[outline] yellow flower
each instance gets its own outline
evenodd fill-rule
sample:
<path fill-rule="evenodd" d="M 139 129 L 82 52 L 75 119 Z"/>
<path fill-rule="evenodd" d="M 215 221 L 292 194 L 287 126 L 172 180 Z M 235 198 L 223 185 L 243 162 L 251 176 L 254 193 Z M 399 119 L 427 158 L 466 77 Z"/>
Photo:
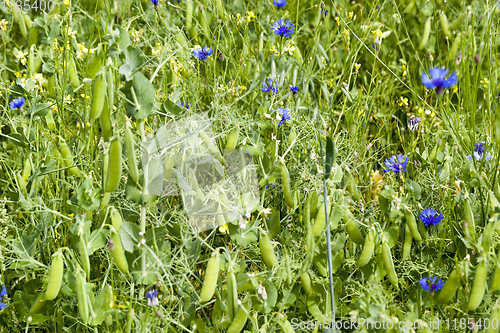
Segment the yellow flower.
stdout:
<path fill-rule="evenodd" d="M 402 106 L 403 105 L 408 106 L 408 99 L 403 97 L 401 97 L 401 99 L 398 104 L 400 105 L 398 106 Z"/>
<path fill-rule="evenodd" d="M 152 49 L 152 55 L 154 56 L 158 56 L 161 52 L 161 47 L 160 43 L 156 43 L 157 49 Z"/>
<path fill-rule="evenodd" d="M 405 77 L 407 74 L 407 70 L 405 65 L 403 63 L 402 68 L 403 68 L 403 72 L 402 76 Z"/>
<path fill-rule="evenodd" d="M 354 15 L 355 14 L 351 11 L 350 13 L 349 11 L 349 18 L 351 18 L 352 19 Z"/>
<path fill-rule="evenodd" d="M 483 78 L 481 81 L 482 84 L 484 88 L 488 88 L 489 82 L 488 78 Z"/>
<path fill-rule="evenodd" d="M 0 22 L 0 28 L 2 31 L 6 31 L 7 25 L 8 25 L 8 21 L 7 21 L 4 19 L 3 18 Z"/>
<path fill-rule="evenodd" d="M 229 230 L 227 224 L 223 224 L 225 225 L 221 225 L 219 228 L 219 231 L 224 234 L 228 234 L 229 232 Z"/>
<path fill-rule="evenodd" d="M 70 1 L 68 0 L 64 0 L 64 4 L 65 6 L 69 6 L 70 5 Z"/>
<path fill-rule="evenodd" d="M 355 68 L 355 73 L 357 74 L 361 66 L 361 64 L 356 63 L 354 64 Z"/>
<path fill-rule="evenodd" d="M 349 30 L 348 29 L 344 29 L 344 34 L 346 37 L 349 36 Z"/>
<path fill-rule="evenodd" d="M 458 88 L 456 84 L 453 89 L 452 93 L 457 93 L 458 92 Z"/>
<path fill-rule="evenodd" d="M 271 46 L 270 51 L 274 53 L 275 53 L 278 57 L 280 53 L 274 45 L 272 45 L 272 48 Z"/>
<path fill-rule="evenodd" d="M 374 43 L 379 44 L 381 44 L 382 40 L 382 33 L 380 29 L 379 30 L 373 31 L 372 32 L 374 35 Z"/>
<path fill-rule="evenodd" d="M 290 55 L 293 55 L 293 53 L 295 49 L 296 48 L 292 45 L 287 45 L 284 49 L 283 53 L 288 52 L 289 52 Z"/>
<path fill-rule="evenodd" d="M 335 17 L 334 19 L 337 23 L 338 27 L 340 24 L 339 19 L 340 21 L 339 17 Z"/>
<path fill-rule="evenodd" d="M 256 18 L 256 16 L 255 16 L 253 11 L 247 11 L 246 15 L 247 13 L 246 19 L 247 23 L 250 23 L 252 18 Z"/>

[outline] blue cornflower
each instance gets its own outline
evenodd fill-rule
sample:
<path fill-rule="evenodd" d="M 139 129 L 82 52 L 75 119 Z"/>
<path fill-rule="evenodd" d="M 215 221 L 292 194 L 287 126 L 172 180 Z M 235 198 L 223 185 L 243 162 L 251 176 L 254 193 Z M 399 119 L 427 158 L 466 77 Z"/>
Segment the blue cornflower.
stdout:
<path fill-rule="evenodd" d="M 207 59 L 207 58 L 213 54 L 212 48 L 210 48 L 207 46 L 205 46 L 203 50 L 199 48 L 197 48 L 193 51 L 193 55 L 197 57 L 198 59 L 203 60 Z"/>
<path fill-rule="evenodd" d="M 158 4 L 158 0 L 151 0 L 151 1 L 156 7 Z"/>
<path fill-rule="evenodd" d="M 285 123 L 285 121 L 290 119 L 290 114 L 288 109 L 281 107 L 280 108 L 276 110 L 281 114 L 281 120 L 278 124 L 278 126 L 279 126 Z"/>
<path fill-rule="evenodd" d="M 407 173 L 406 167 L 410 158 L 406 155 L 398 154 L 397 156 L 393 156 L 389 159 L 385 159 L 385 163 L 388 168 L 389 169 L 385 170 L 387 172 L 392 171 L 396 174 L 397 174 L 402 171 Z"/>
<path fill-rule="evenodd" d="M 148 306 L 153 307 L 159 305 L 158 298 L 157 296 L 158 292 L 157 290 L 151 290 L 151 288 L 149 288 L 149 290 L 146 294 L 147 299 L 148 303 Z"/>
<path fill-rule="evenodd" d="M 485 150 L 484 145 L 485 147 L 486 142 L 482 141 L 478 142 L 480 143 L 475 144 L 473 149 L 474 153 L 473 154 L 476 161 L 481 161 Z M 486 160 L 490 160 L 492 157 L 492 155 L 488 153 L 486 155 Z M 468 160 L 472 160 L 472 156 L 468 154 L 467 158 Z"/>
<path fill-rule="evenodd" d="M 290 89 L 294 95 L 298 93 L 299 87 L 297 86 L 292 85 L 291 84 Z"/>
<path fill-rule="evenodd" d="M 444 218 L 444 217 L 441 213 L 437 216 L 436 217 L 437 211 L 433 209 L 425 209 L 420 213 L 419 217 L 422 222 L 425 226 L 434 226 L 440 223 Z"/>
<path fill-rule="evenodd" d="M 436 282 L 437 277 L 432 275 L 431 275 L 427 278 L 421 278 L 419 281 L 421 288 L 430 292 L 440 290 L 444 287 L 444 282 L 440 279 L 439 278 Z"/>
<path fill-rule="evenodd" d="M 262 87 L 261 88 L 262 92 L 266 92 L 277 93 L 277 88 L 274 84 L 273 86 L 273 79 L 268 79 L 268 84 L 264 83 L 262 83 Z"/>
<path fill-rule="evenodd" d="M 25 101 L 23 97 L 20 97 L 15 99 L 10 102 L 9 106 L 11 109 L 15 109 L 22 108 L 25 103 Z"/>
<path fill-rule="evenodd" d="M 286 37 L 290 37 L 294 33 L 295 29 L 294 25 L 292 24 L 290 20 L 286 20 L 286 23 L 283 19 L 279 18 L 273 25 L 272 28 L 277 36 Z"/>
<path fill-rule="evenodd" d="M 4 285 L 1 292 L 0 293 L 0 300 L 1 298 L 0 306 L 0 310 L 6 308 L 8 305 L 4 303 L 3 304 L 3 299 L 7 294 L 6 288 L 5 285 Z"/>
<path fill-rule="evenodd" d="M 273 0 L 273 2 L 276 6 L 278 9 L 285 6 L 287 3 L 287 1 L 285 0 Z"/>
<path fill-rule="evenodd" d="M 429 70 L 431 78 L 425 73 L 423 73 L 421 78 L 422 84 L 426 86 L 428 89 L 432 89 L 436 88 L 436 92 L 439 94 L 443 94 L 443 89 L 449 88 L 458 83 L 456 72 L 453 72 L 446 80 L 445 78 L 449 70 L 444 68 L 434 67 Z"/>
<path fill-rule="evenodd" d="M 190 109 L 190 107 L 188 103 L 187 102 L 185 103 L 181 102 L 183 101 L 179 101 L 175 104 L 181 107 L 185 107 L 186 109 Z"/>
<path fill-rule="evenodd" d="M 324 10 L 323 14 L 326 19 L 327 16 L 329 11 L 328 10 Z"/>

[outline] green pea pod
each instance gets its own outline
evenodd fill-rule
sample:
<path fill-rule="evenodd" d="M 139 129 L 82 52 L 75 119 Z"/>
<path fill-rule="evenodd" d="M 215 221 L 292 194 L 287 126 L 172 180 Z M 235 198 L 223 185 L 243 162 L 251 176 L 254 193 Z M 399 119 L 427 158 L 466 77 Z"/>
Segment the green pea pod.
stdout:
<path fill-rule="evenodd" d="M 80 81 L 78 76 L 75 62 L 73 57 L 70 57 L 70 60 L 68 64 L 67 63 L 67 68 L 69 79 L 70 77 L 71 84 L 74 88 L 78 88 L 76 87 L 80 86 Z"/>
<path fill-rule="evenodd" d="M 20 31 L 24 39 L 26 38 L 28 34 L 28 30 L 26 26 L 26 22 L 25 22 L 23 14 L 21 12 L 17 11 L 16 6 L 12 6 L 13 10 L 13 16 L 15 20 L 18 24 L 20 29 Z"/>
<path fill-rule="evenodd" d="M 321 206 L 321 202 L 320 204 L 318 204 L 320 196 L 317 192 L 316 193 L 315 191 L 311 193 L 310 215 L 311 218 L 315 218 L 317 215 L 318 211 Z"/>
<path fill-rule="evenodd" d="M 356 201 L 360 198 L 356 184 L 352 175 L 348 167 L 345 168 L 346 182 L 346 188 L 350 195 L 351 195 L 352 199 Z"/>
<path fill-rule="evenodd" d="M 28 30 L 32 28 L 33 24 L 33 22 L 30 17 L 27 13 L 23 13 L 23 18 L 25 22 L 26 27 Z"/>
<path fill-rule="evenodd" d="M 402 260 L 403 261 L 407 259 L 410 254 L 413 238 L 410 230 L 407 223 L 406 225 L 405 223 L 405 230 L 403 247 Z"/>
<path fill-rule="evenodd" d="M 424 26 L 424 30 L 420 44 L 418 48 L 418 50 L 423 50 L 425 47 L 428 41 L 430 35 L 431 29 L 431 18 L 428 18 Z"/>
<path fill-rule="evenodd" d="M 286 333 L 294 333 L 295 331 L 295 330 L 290 322 L 286 319 L 282 319 L 280 322 L 280 326 L 283 328 L 283 332 Z"/>
<path fill-rule="evenodd" d="M 315 297 L 309 297 L 307 303 L 307 307 L 309 312 L 317 322 L 323 322 L 326 318 L 322 312 L 319 307 L 319 304 L 316 302 Z"/>
<path fill-rule="evenodd" d="M 473 239 L 477 238 L 476 237 L 475 230 L 475 225 L 474 216 L 470 201 L 470 197 L 466 196 L 465 198 L 464 196 L 464 210 L 465 220 L 467 223 L 467 231 L 472 238 Z"/>
<path fill-rule="evenodd" d="M 390 249 L 387 241 L 385 239 L 382 244 L 382 254 L 384 266 L 385 269 L 389 280 L 393 286 L 399 289 L 398 284 L 398 278 L 395 270 L 393 261 Z"/>
<path fill-rule="evenodd" d="M 90 263 L 88 251 L 84 238 L 82 233 L 78 242 L 77 247 L 79 251 L 80 258 L 82 265 L 83 270 L 84 270 L 88 277 L 90 274 Z"/>
<path fill-rule="evenodd" d="M 65 167 L 69 167 L 67 170 L 69 173 L 75 176 L 79 176 L 80 175 L 80 171 L 78 167 L 73 166 L 74 162 L 72 154 L 70 149 L 66 142 L 63 138 L 60 138 L 59 145 L 59 149 L 61 153 Z"/>
<path fill-rule="evenodd" d="M 213 297 L 217 283 L 218 278 L 219 274 L 219 264 L 220 260 L 218 251 L 216 250 L 210 259 L 209 259 L 205 273 L 205 276 L 200 294 L 200 301 L 204 303 L 209 301 Z"/>
<path fill-rule="evenodd" d="M 455 38 L 450 49 L 448 56 L 446 60 L 449 61 L 453 60 L 455 57 L 459 49 L 461 42 L 461 33 L 458 33 Z"/>
<path fill-rule="evenodd" d="M 133 135 L 131 129 L 131 125 L 130 121 L 126 121 L 125 126 L 125 144 L 129 169 L 129 174 L 132 179 L 135 183 L 138 183 L 139 175 L 138 167 L 135 152 L 135 143 Z"/>
<path fill-rule="evenodd" d="M 105 192 L 111 192 L 115 191 L 118 187 L 120 182 L 122 169 L 122 146 L 119 137 L 115 136 L 111 141 L 109 151 L 109 159 L 107 173 L 107 177 L 105 185 Z"/>
<path fill-rule="evenodd" d="M 307 273 L 309 272 L 305 272 L 300 275 L 301 284 L 306 294 L 306 296 L 312 295 L 313 294 L 313 290 L 311 286 L 311 282 L 310 275 Z"/>
<path fill-rule="evenodd" d="M 321 276 L 326 277 L 324 278 L 328 277 L 328 271 L 325 264 L 319 260 L 315 260 L 314 263 L 314 264 L 316 267 Z"/>
<path fill-rule="evenodd" d="M 441 10 L 440 19 L 440 23 L 443 30 L 443 33 L 449 38 L 451 38 L 451 32 L 450 32 L 448 20 L 446 15 L 443 10 L 442 12 Z"/>
<path fill-rule="evenodd" d="M 114 76 L 112 67 L 108 67 L 106 71 L 107 94 L 107 99 L 109 112 L 111 113 L 113 111 L 114 99 L 115 92 L 114 91 L 115 87 L 114 86 Z"/>
<path fill-rule="evenodd" d="M 459 14 L 459 16 L 457 18 L 450 27 L 450 28 L 452 31 L 457 29 L 461 25 L 464 14 Z"/>
<path fill-rule="evenodd" d="M 227 150 L 231 150 L 235 149 L 238 143 L 239 135 L 239 129 L 237 128 L 235 128 L 228 134 L 225 149 Z"/>
<path fill-rule="evenodd" d="M 407 6 L 403 11 L 403 13 L 408 14 L 413 14 L 413 12 L 415 8 L 416 0 L 411 0 L 409 4 Z"/>
<path fill-rule="evenodd" d="M 190 31 L 192 27 L 193 15 L 193 11 L 194 7 L 193 0 L 186 0 L 186 31 Z"/>
<path fill-rule="evenodd" d="M 104 75 L 98 75 L 94 80 L 92 95 L 92 99 L 90 113 L 90 122 L 92 122 L 99 118 L 102 112 L 105 100 L 106 88 L 106 83 Z"/>
<path fill-rule="evenodd" d="M 477 309 L 481 303 L 486 290 L 487 276 L 487 262 L 485 258 L 481 258 L 477 265 L 473 283 L 470 296 L 467 307 L 467 311 L 473 311 Z"/>
<path fill-rule="evenodd" d="M 259 242 L 259 246 L 264 262 L 269 269 L 272 269 L 274 265 L 278 265 L 278 261 L 273 248 L 272 243 L 268 235 L 262 231 L 260 233 Z"/>
<path fill-rule="evenodd" d="M 500 248 L 499 251 L 498 251 L 495 263 L 495 270 L 491 280 L 491 282 L 489 290 L 490 293 L 498 291 L 500 288 Z"/>
<path fill-rule="evenodd" d="M 364 242 L 363 249 L 357 262 L 357 267 L 361 267 L 366 265 L 371 259 L 373 255 L 375 246 L 375 228 L 372 226 L 370 229 Z"/>
<path fill-rule="evenodd" d="M 47 286 L 45 292 L 45 300 L 51 300 L 55 299 L 58 295 L 62 284 L 63 273 L 64 267 L 64 256 L 61 249 L 60 249 L 53 254 L 52 259 L 51 265 L 49 270 L 49 274 Z"/>
<path fill-rule="evenodd" d="M 418 226 L 419 232 L 423 240 L 426 240 L 428 237 L 428 232 L 425 225 L 422 223 L 418 223 Z"/>
<path fill-rule="evenodd" d="M 250 303 L 251 302 L 244 302 L 247 304 L 242 304 L 238 309 L 237 311 L 234 319 L 229 326 L 227 330 L 227 333 L 237 333 L 241 332 L 247 321 L 249 315 Z"/>
<path fill-rule="evenodd" d="M 87 70 L 86 72 L 86 76 L 91 79 L 95 79 L 97 74 L 101 68 L 102 63 L 103 59 L 102 47 L 100 45 L 97 50 L 93 53 L 88 64 Z"/>
<path fill-rule="evenodd" d="M 113 227 L 111 231 L 111 240 L 113 243 L 111 250 L 111 253 L 116 265 L 121 272 L 125 274 L 129 274 L 129 268 L 127 260 L 125 255 L 125 251 L 123 247 L 120 233 L 120 229 L 122 224 L 122 219 L 120 214 L 114 207 L 110 207 L 110 217 Z"/>
<path fill-rule="evenodd" d="M 38 295 L 29 312 L 31 314 L 35 314 L 40 312 L 43 308 L 46 302 L 45 301 L 45 291 L 43 291 L 38 294 Z"/>
<path fill-rule="evenodd" d="M 449 276 L 440 292 L 436 298 L 436 302 L 440 304 L 444 304 L 448 302 L 452 299 L 456 292 L 459 286 L 460 282 L 460 278 L 461 274 L 458 264 L 452 271 Z"/>
<path fill-rule="evenodd" d="M 497 304 L 493 309 L 489 318 L 489 326 L 487 329 L 485 326 L 485 333 L 497 333 L 499 332 L 500 322 L 500 303 L 497 303 Z M 483 321 L 483 325 L 485 325 L 484 322 L 486 321 Z"/>
<path fill-rule="evenodd" d="M 32 29 L 30 29 L 28 37 L 28 48 L 31 48 L 32 45 L 38 45 L 39 40 L 38 35 L 38 31 L 37 27 L 32 27 Z"/>
<path fill-rule="evenodd" d="M 290 184 L 290 179 L 288 170 L 286 166 L 283 162 L 280 163 L 281 179 L 284 199 L 286 204 L 291 208 L 294 208 L 294 202 Z"/>
<path fill-rule="evenodd" d="M 237 306 L 236 302 L 238 294 L 237 289 L 237 281 L 234 272 L 233 268 L 231 267 L 228 271 L 226 288 L 227 286 L 227 305 L 229 317 L 232 321 L 233 320 L 237 311 Z"/>
<path fill-rule="evenodd" d="M 106 142 L 112 137 L 113 133 L 111 122 L 111 119 L 110 110 L 108 106 L 107 100 L 109 99 L 109 96 L 107 96 L 103 105 L 102 111 L 99 118 L 99 121 L 103 138 Z"/>
<path fill-rule="evenodd" d="M 412 235 L 412 236 L 416 241 L 421 242 L 422 238 L 418 230 L 418 226 L 414 215 L 407 207 L 404 208 L 405 213 L 406 223 L 408 226 Z"/>
<path fill-rule="evenodd" d="M 314 223 L 312 227 L 312 231 L 314 236 L 319 236 L 322 232 L 325 226 L 326 220 L 325 210 L 325 206 L 324 203 L 320 203 L 320 207 Z"/>
<path fill-rule="evenodd" d="M 78 302 L 78 309 L 81 319 L 86 325 L 88 321 L 89 309 L 86 288 L 86 281 L 84 276 L 84 272 L 79 268 L 76 273 L 76 290 Z"/>
<path fill-rule="evenodd" d="M 47 127 L 50 129 L 48 130 L 54 131 L 56 130 L 56 126 L 52 113 L 52 111 L 49 111 L 45 116 L 45 121 L 46 119 Z"/>
<path fill-rule="evenodd" d="M 19 188 L 20 191 L 25 198 L 28 198 L 28 195 L 26 182 L 25 180 L 20 173 L 16 173 L 17 181 Z"/>
<path fill-rule="evenodd" d="M 365 241 L 364 237 L 358 227 L 356 220 L 351 217 L 349 213 L 344 213 L 343 218 L 344 222 L 346 223 L 345 226 L 350 238 L 356 243 L 362 245 Z"/>
<path fill-rule="evenodd" d="M 219 150 L 208 136 L 204 133 L 201 133 L 199 134 L 202 139 L 205 146 L 208 150 L 210 154 L 211 154 L 218 160 L 223 164 L 224 160 L 223 161 L 222 156 Z"/>
<path fill-rule="evenodd" d="M 48 78 L 48 84 L 47 88 L 48 96 L 52 98 L 56 98 L 57 95 L 55 90 L 56 86 L 56 75 L 54 74 Z"/>

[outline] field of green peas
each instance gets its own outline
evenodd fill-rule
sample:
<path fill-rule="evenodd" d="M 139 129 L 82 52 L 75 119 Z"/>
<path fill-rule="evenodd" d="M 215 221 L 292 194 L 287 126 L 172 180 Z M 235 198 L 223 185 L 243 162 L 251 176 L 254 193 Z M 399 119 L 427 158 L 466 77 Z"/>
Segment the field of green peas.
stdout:
<path fill-rule="evenodd" d="M 49 0 L 0 1 L 0 332 L 270 332 L 484 332 L 500 332 L 500 1 L 485 0 Z"/>

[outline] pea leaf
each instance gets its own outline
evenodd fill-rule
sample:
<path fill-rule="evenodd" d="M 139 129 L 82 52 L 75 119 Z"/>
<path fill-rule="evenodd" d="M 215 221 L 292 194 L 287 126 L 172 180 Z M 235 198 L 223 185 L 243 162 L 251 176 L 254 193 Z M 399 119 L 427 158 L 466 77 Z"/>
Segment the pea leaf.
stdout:
<path fill-rule="evenodd" d="M 131 46 L 128 46 L 125 52 L 126 59 L 124 64 L 119 68 L 119 73 L 125 76 L 127 82 L 133 79 L 133 72 L 140 68 L 144 61 L 141 52 L 137 49 Z"/>
<path fill-rule="evenodd" d="M 133 80 L 128 82 L 125 87 L 121 89 L 126 95 L 128 100 L 127 105 L 127 115 L 132 118 L 141 120 L 147 118 L 152 112 L 155 95 L 155 90 L 153 86 L 145 76 L 140 72 L 136 72 L 134 76 Z"/>
<path fill-rule="evenodd" d="M 129 222 L 125 222 L 121 224 L 120 232 L 124 249 L 128 252 L 132 252 L 134 251 L 134 247 L 138 244 L 140 239 L 139 234 L 140 230 L 139 229 L 135 224 Z"/>

